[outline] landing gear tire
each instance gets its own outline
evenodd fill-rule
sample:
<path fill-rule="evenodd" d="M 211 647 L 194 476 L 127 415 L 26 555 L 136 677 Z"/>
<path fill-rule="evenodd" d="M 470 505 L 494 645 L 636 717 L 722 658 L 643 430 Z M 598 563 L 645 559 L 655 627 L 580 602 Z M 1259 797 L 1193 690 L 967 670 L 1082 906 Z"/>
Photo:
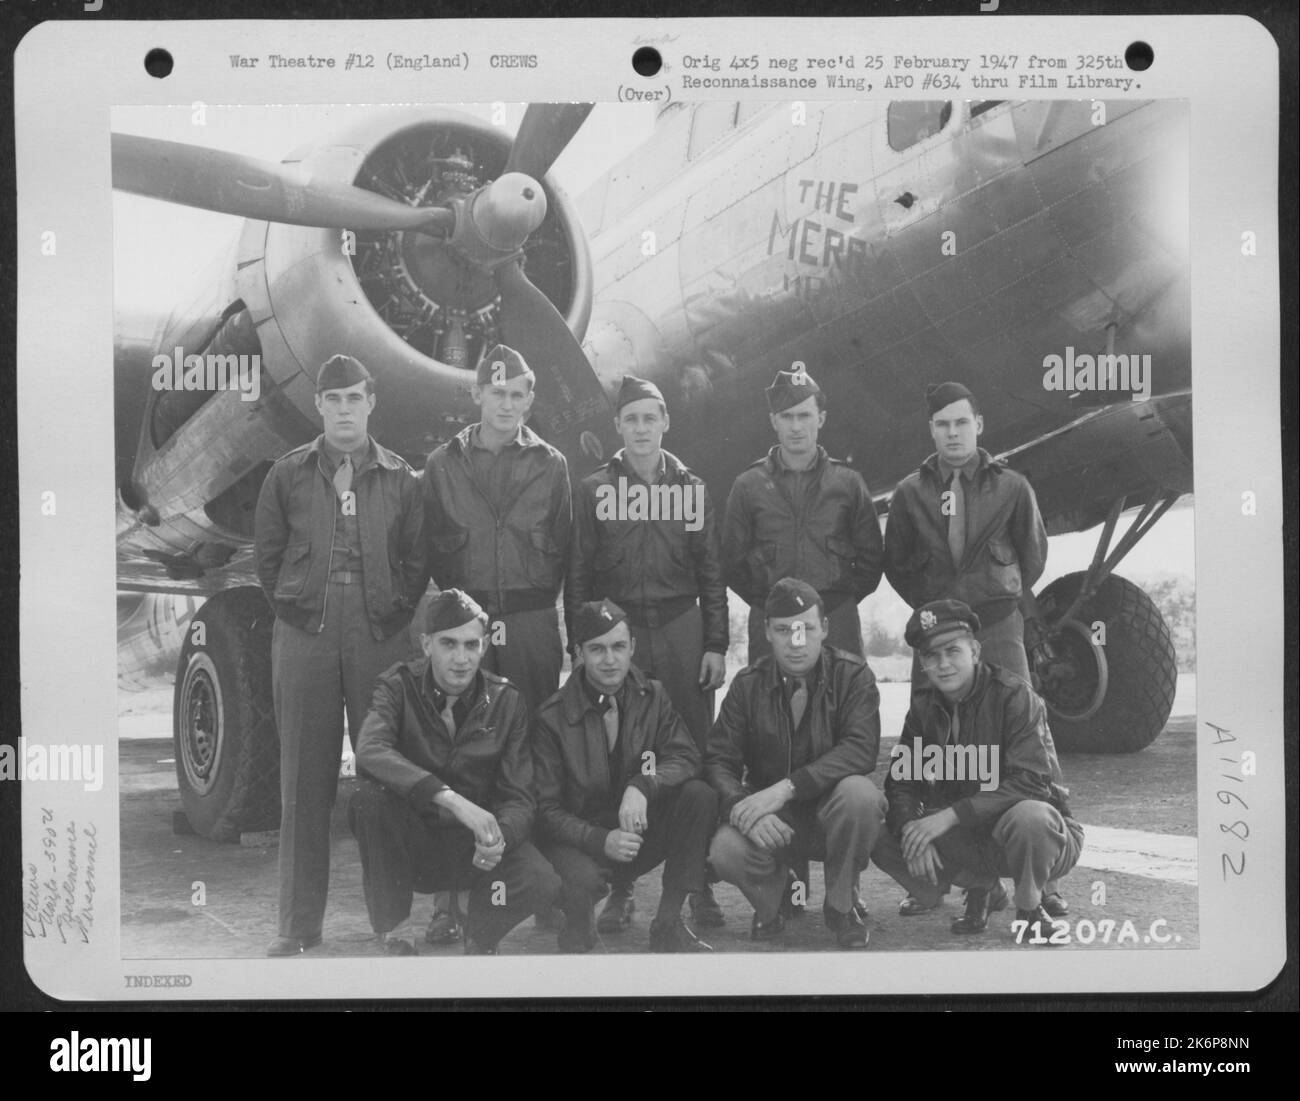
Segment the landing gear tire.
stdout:
<path fill-rule="evenodd" d="M 271 672 L 271 637 L 273 614 L 260 589 L 246 587 L 222 591 L 209 598 L 192 618 L 178 661 L 174 694 L 174 744 L 177 780 L 185 815 L 197 834 L 216 841 L 238 841 L 241 833 L 278 828 L 280 816 L 279 746 L 272 701 Z"/>
<path fill-rule="evenodd" d="M 1067 610 L 1084 582 L 1084 573 L 1073 573 L 1055 580 L 1037 598 L 1049 626 L 1051 643 L 1057 659 L 1041 679 L 1040 690 L 1048 706 L 1053 737 L 1061 751 L 1087 753 L 1133 753 L 1146 747 L 1161 733 L 1172 709 L 1177 675 L 1177 661 L 1171 635 L 1160 611 L 1141 588 L 1114 573 L 1105 579 L 1091 598 L 1080 605 L 1069 621 L 1053 624 L 1051 609 Z M 1104 624 L 1104 635 L 1095 625 Z"/>

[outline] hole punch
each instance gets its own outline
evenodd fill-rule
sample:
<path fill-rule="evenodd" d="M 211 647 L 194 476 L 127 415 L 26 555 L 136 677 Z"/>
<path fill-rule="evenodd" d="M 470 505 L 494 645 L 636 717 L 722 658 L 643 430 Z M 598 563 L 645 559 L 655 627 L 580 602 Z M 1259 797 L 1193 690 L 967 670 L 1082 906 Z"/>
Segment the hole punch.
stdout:
<path fill-rule="evenodd" d="M 163 79 L 170 75 L 174 66 L 174 59 L 168 50 L 161 48 L 154 48 L 147 52 L 144 61 L 144 66 L 148 74 L 157 79 Z"/>
<path fill-rule="evenodd" d="M 637 74 L 643 77 L 652 77 L 659 73 L 663 65 L 662 57 L 656 48 L 648 46 L 642 46 L 635 51 L 632 58 L 632 65 Z"/>
<path fill-rule="evenodd" d="M 1154 60 L 1154 53 L 1150 45 L 1142 41 L 1135 41 L 1128 46 L 1125 52 L 1125 63 L 1133 71 L 1141 72 L 1150 68 Z"/>

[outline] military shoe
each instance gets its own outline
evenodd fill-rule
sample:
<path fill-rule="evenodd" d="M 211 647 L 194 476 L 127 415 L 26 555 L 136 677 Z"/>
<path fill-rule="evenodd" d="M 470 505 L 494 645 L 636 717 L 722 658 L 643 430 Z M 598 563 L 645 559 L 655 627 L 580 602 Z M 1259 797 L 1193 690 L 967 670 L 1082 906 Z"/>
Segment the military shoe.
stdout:
<path fill-rule="evenodd" d="M 1026 922 L 1024 930 L 1017 937 L 1017 944 L 1039 947 L 1048 946 L 1061 946 L 1067 942 L 1066 938 L 1053 939 L 1053 933 L 1062 928 L 1069 930 L 1068 922 L 1054 920 L 1041 903 L 1038 907 L 1031 910 L 1016 909 L 1016 922 Z"/>
<path fill-rule="evenodd" d="M 760 942 L 774 939 L 782 935 L 785 931 L 785 919 L 778 910 L 777 916 L 767 922 L 761 922 L 756 912 L 751 923 L 751 940 Z"/>
<path fill-rule="evenodd" d="M 632 916 L 635 910 L 635 902 L 627 888 L 615 887 L 603 907 L 597 922 L 597 930 L 602 934 L 610 934 L 624 932 L 632 924 Z"/>
<path fill-rule="evenodd" d="M 433 914 L 425 934 L 425 941 L 432 945 L 438 945 L 455 943 L 461 940 L 463 936 L 463 928 L 453 913 L 438 908 Z"/>
<path fill-rule="evenodd" d="M 967 935 L 983 933 L 987 927 L 989 914 L 1004 909 L 1008 903 L 1008 895 L 1000 882 L 991 889 L 973 888 L 967 889 L 964 915 L 952 922 L 950 929 L 954 934 Z"/>
<path fill-rule="evenodd" d="M 266 956 L 272 958 L 295 956 L 321 944 L 321 935 L 319 933 L 308 937 L 276 937 L 267 948 Z"/>
<path fill-rule="evenodd" d="M 1051 918 L 1063 918 L 1069 913 L 1069 904 L 1059 892 L 1055 891 L 1044 894 L 1041 900 L 1041 906 Z"/>
<path fill-rule="evenodd" d="M 668 919 L 655 919 L 650 925 L 650 951 L 656 953 L 674 953 L 687 952 L 696 953 L 713 951 L 712 947 L 698 938 L 685 924 L 679 916 Z"/>
<path fill-rule="evenodd" d="M 836 934 L 837 946 L 841 949 L 852 949 L 865 947 L 870 938 L 861 913 L 856 905 L 846 914 L 840 912 L 828 905 L 823 905 L 823 915 L 827 928 Z"/>

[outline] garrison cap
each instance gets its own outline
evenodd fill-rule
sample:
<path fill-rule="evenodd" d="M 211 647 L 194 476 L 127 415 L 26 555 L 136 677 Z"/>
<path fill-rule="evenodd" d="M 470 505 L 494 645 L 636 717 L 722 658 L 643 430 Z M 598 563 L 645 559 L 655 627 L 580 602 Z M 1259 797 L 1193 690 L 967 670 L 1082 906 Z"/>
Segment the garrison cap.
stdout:
<path fill-rule="evenodd" d="M 787 577 L 776 582 L 767 596 L 764 607 L 764 615 L 766 619 L 798 616 L 810 608 L 817 607 L 825 616 L 825 606 L 821 596 L 811 585 L 797 578 Z"/>
<path fill-rule="evenodd" d="M 777 372 L 772 384 L 765 392 L 770 412 L 775 414 L 788 409 L 806 400 L 821 391 L 814 379 L 805 371 L 788 371 L 782 370 Z"/>
<path fill-rule="evenodd" d="M 457 628 L 477 618 L 486 628 L 488 621 L 487 615 L 478 603 L 460 589 L 453 588 L 440 591 L 429 599 L 424 612 L 423 623 L 423 634 L 432 634 Z"/>
<path fill-rule="evenodd" d="M 620 623 L 627 621 L 627 613 L 615 603 L 606 598 L 600 601 L 591 601 L 583 603 L 573 617 L 573 628 L 574 638 L 570 641 L 573 646 L 578 647 L 609 632 Z"/>
<path fill-rule="evenodd" d="M 504 344 L 495 344 L 483 357 L 478 366 L 476 373 L 476 381 L 479 386 L 490 386 L 524 375 L 535 381 L 535 375 L 520 353 Z"/>
<path fill-rule="evenodd" d="M 362 382 L 373 382 L 373 376 L 357 359 L 345 354 L 337 354 L 326 360 L 319 371 L 316 386 L 316 393 L 323 393 L 328 390 L 348 388 Z"/>
<path fill-rule="evenodd" d="M 654 383 L 634 376 L 626 375 L 622 382 L 615 405 L 616 416 L 626 404 L 644 399 L 654 399 L 666 406 L 662 393 Z"/>
<path fill-rule="evenodd" d="M 953 381 L 944 382 L 927 386 L 925 396 L 929 412 L 931 416 L 951 403 L 964 399 L 973 399 L 974 395 L 969 389 L 960 383 Z"/>
<path fill-rule="evenodd" d="M 980 620 L 966 603 L 955 600 L 941 600 L 928 603 L 916 610 L 909 620 L 905 630 L 905 642 L 914 649 L 925 649 L 933 639 L 957 632 L 973 635 L 980 630 Z"/>

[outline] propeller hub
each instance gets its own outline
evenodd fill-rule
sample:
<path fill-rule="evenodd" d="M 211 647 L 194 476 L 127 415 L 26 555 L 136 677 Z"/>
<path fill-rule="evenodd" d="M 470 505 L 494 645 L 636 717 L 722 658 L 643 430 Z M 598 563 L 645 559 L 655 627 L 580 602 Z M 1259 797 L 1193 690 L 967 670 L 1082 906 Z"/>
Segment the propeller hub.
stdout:
<path fill-rule="evenodd" d="M 473 197 L 468 214 L 478 235 L 489 248 L 504 254 L 513 253 L 522 247 L 529 237 L 541 224 L 547 212 L 547 201 L 541 185 L 531 177 L 521 172 L 509 172 L 502 175 Z"/>

